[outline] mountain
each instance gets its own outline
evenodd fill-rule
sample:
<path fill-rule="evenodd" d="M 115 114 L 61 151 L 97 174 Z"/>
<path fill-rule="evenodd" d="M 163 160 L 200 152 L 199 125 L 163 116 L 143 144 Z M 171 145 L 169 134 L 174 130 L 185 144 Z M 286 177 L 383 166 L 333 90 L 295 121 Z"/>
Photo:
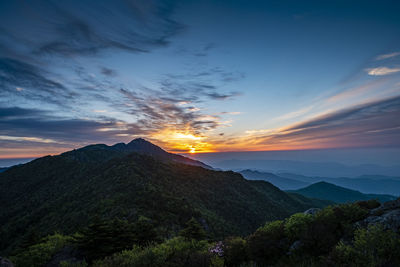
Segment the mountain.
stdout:
<path fill-rule="evenodd" d="M 383 166 L 371 164 L 350 165 L 334 162 L 314 162 L 291 160 L 267 160 L 261 159 L 257 160 L 251 159 L 229 159 L 227 160 L 221 160 L 212 162 L 212 166 L 226 170 L 251 169 L 268 172 L 277 173 L 279 172 L 294 173 L 306 176 L 320 176 L 333 178 L 334 177 L 356 177 L 367 174 L 393 176 L 398 176 L 400 172 L 400 165 L 388 166 Z"/>
<path fill-rule="evenodd" d="M 141 215 L 148 218 L 156 225 L 158 233 L 165 237 L 175 236 L 190 218 L 194 217 L 200 221 L 211 237 L 216 238 L 234 234 L 248 234 L 267 221 L 286 217 L 293 213 L 305 210 L 311 207 L 321 207 L 331 202 L 318 201 L 283 192 L 268 182 L 260 181 L 248 181 L 239 174 L 231 171 L 218 171 L 212 170 L 202 163 L 169 153 L 142 139 L 136 139 L 128 144 L 117 144 L 113 146 L 101 145 L 92 145 L 55 156 L 46 156 L 27 163 L 12 167 L 0 174 L 0 252 L 10 252 L 29 237 L 29 233 L 36 233 L 42 236 L 58 231 L 67 234 L 72 234 L 86 226 L 96 218 L 108 219 L 120 217 L 135 222 Z"/>
<path fill-rule="evenodd" d="M 170 161 L 182 163 L 190 165 L 199 166 L 210 169 L 212 169 L 211 167 L 199 161 L 195 160 L 179 155 L 167 152 L 161 148 L 141 138 L 138 138 L 133 140 L 127 144 L 123 143 L 118 143 L 112 146 L 108 146 L 103 144 L 90 145 L 77 150 L 81 152 L 88 151 L 98 151 L 103 152 L 107 151 L 108 153 L 103 155 L 106 159 L 123 154 L 135 153 L 142 154 L 154 157 L 159 160 L 164 161 Z M 105 160 L 101 157 L 91 157 L 86 160 Z M 80 160 L 85 160 L 85 153 L 80 153 L 77 155 L 81 156 Z M 74 156 L 78 154 L 73 153 L 76 149 L 71 152 L 63 153 Z"/>
<path fill-rule="evenodd" d="M 256 171 L 247 169 L 248 170 L 239 171 L 246 179 L 253 180 L 261 180 L 268 181 L 282 190 L 292 190 L 307 186 L 309 184 L 305 182 L 292 179 L 279 176 L 272 173 Z"/>
<path fill-rule="evenodd" d="M 374 194 L 364 194 L 358 191 L 352 190 L 332 184 L 325 182 L 319 182 L 300 189 L 291 191 L 302 195 L 311 198 L 323 199 L 333 201 L 337 203 L 342 203 L 358 201 L 365 200 L 376 199 L 382 202 L 390 201 L 396 199 L 396 197 L 390 195 Z"/>
<path fill-rule="evenodd" d="M 335 178 L 319 177 L 310 177 L 296 174 L 286 173 L 278 173 L 279 176 L 294 180 L 305 182 L 310 184 L 318 182 L 323 181 L 340 186 L 354 190 L 359 191 L 365 194 L 387 194 L 396 196 L 400 196 L 400 181 L 399 177 L 395 177 L 378 175 L 365 175 L 354 178 L 342 177 Z"/>

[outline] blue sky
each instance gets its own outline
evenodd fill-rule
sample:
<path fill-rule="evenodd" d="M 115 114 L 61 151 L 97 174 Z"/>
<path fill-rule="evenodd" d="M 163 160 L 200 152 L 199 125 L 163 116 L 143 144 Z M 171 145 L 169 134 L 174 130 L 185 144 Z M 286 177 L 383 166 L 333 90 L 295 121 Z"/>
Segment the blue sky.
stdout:
<path fill-rule="evenodd" d="M 194 152 L 369 147 L 373 148 L 399 147 L 400 139 L 400 5 L 395 1 L 145 1 L 4 1 L 0 3 L 0 150 L 0 158 L 32 157 L 57 153 L 91 143 L 107 143 L 126 142 L 137 137 L 144 137 L 174 152 Z"/>

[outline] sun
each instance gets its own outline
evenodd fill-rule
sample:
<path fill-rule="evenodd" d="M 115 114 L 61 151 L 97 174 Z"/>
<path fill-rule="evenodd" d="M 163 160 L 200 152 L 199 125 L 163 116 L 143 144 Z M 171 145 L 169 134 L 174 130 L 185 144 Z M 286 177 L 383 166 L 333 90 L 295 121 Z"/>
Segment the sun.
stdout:
<path fill-rule="evenodd" d="M 152 136 L 152 138 L 160 140 L 164 145 L 167 150 L 171 152 L 188 153 L 192 154 L 204 152 L 212 152 L 212 147 L 211 143 L 207 142 L 205 136 L 197 135 L 189 131 L 185 132 L 186 131 L 175 131 L 166 129 L 157 133 Z"/>

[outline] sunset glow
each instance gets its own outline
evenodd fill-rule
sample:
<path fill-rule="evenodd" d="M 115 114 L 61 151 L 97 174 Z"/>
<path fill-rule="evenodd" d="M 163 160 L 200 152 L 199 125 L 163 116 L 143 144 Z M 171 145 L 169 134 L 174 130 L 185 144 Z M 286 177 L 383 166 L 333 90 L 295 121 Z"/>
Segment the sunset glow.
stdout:
<path fill-rule="evenodd" d="M 0 158 L 51 155 L 95 143 L 104 143 L 110 145 L 140 137 L 150 140 L 168 151 L 178 153 L 197 153 L 235 151 L 289 150 L 358 147 L 400 147 L 400 47 L 396 36 L 400 36 L 400 23 L 396 9 L 387 10 L 384 16 L 367 4 L 361 6 L 354 4 L 336 10 L 337 14 L 326 12 L 326 3 L 295 5 L 271 5 L 263 1 L 251 3 L 224 1 L 217 5 L 214 1 L 171 3 L 152 1 L 145 5 L 135 1 L 129 9 L 120 1 L 104 3 L 102 7 L 91 2 L 60 1 L 53 5 L 45 2 L 39 8 L 29 9 L 29 17 L 24 5 L 15 5 L 3 0 L 0 10 L 1 25 L 7 25 L 0 41 Z"/>

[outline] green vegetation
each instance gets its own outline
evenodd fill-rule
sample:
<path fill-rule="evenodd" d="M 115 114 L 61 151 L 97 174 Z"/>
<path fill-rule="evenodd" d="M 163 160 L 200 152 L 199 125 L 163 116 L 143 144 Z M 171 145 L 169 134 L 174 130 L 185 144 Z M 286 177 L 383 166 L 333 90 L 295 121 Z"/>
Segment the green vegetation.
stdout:
<path fill-rule="evenodd" d="M 319 182 L 297 190 L 289 191 L 300 194 L 306 197 L 320 199 L 329 200 L 338 203 L 342 203 L 358 201 L 374 199 L 384 202 L 396 199 L 396 197 L 390 195 L 378 194 L 364 194 L 358 191 L 352 190 L 329 183 L 325 182 Z"/>
<path fill-rule="evenodd" d="M 70 267 L 105 266 L 269 266 L 395 266 L 400 264 L 400 235 L 378 225 L 361 229 L 356 222 L 364 219 L 381 204 L 374 200 L 330 206 L 311 214 L 298 213 L 311 207 L 326 206 L 329 202 L 311 199 L 294 193 L 286 193 L 263 181 L 247 181 L 238 173 L 217 171 L 200 167 L 162 160 L 136 153 L 128 154 L 109 149 L 105 146 L 93 146 L 80 150 L 72 151 L 58 156 L 41 158 L 30 163 L 11 168 L 0 175 L 0 247 L 2 256 L 10 257 L 17 267 L 54 266 Z"/>
<path fill-rule="evenodd" d="M 239 173 L 216 171 L 196 166 L 177 163 L 174 157 L 170 162 L 141 154 L 124 152 L 104 145 L 95 145 L 65 153 L 58 156 L 47 156 L 22 165 L 13 167 L 0 174 L 0 255 L 5 256 L 15 254 L 17 250 L 35 242 L 39 239 L 57 232 L 70 236 L 94 223 L 97 218 L 101 220 L 118 219 L 126 221 L 131 224 L 137 222 L 141 216 L 148 218 L 157 233 L 158 238 L 169 238 L 178 234 L 192 217 L 202 224 L 210 238 L 216 240 L 232 235 L 248 235 L 266 221 L 280 219 L 315 206 L 323 207 L 327 202 L 312 200 L 283 192 L 270 184 L 262 181 L 247 181 Z"/>
<path fill-rule="evenodd" d="M 377 203 L 373 200 L 335 206 L 329 206 L 313 215 L 298 213 L 286 219 L 269 222 L 246 237 L 229 237 L 217 242 L 205 239 L 203 227 L 193 218 L 186 223 L 187 227 L 181 231 L 180 235 L 163 241 L 154 239 L 150 234 L 148 242 L 137 239 L 139 233 L 134 230 L 146 220 L 142 218 L 140 222 L 130 225 L 125 221 L 115 220 L 93 224 L 83 231 L 71 237 L 62 236 L 58 234 L 45 238 L 38 244 L 30 246 L 24 251 L 12 258 L 17 266 L 40 266 L 48 261 L 62 246 L 72 246 L 84 253 L 84 257 L 79 262 L 63 261 L 61 266 L 66 267 L 96 266 L 100 267 L 133 266 L 153 266 L 157 267 L 168 266 L 192 266 L 196 267 L 217 266 L 338 266 L 350 267 L 367 266 L 373 267 L 382 266 L 400 266 L 400 235 L 379 225 L 372 225 L 367 228 L 361 228 L 354 223 L 366 218 L 370 209 L 376 207 Z M 92 246 L 91 240 L 95 240 L 96 246 Z"/>
<path fill-rule="evenodd" d="M 31 246 L 25 249 L 14 257 L 11 257 L 12 262 L 17 266 L 21 266 L 40 267 L 45 265 L 52 257 L 55 253 L 61 250 L 64 246 L 72 241 L 72 237 L 64 236 L 59 234 L 55 234 L 45 238 L 39 243 Z"/>

